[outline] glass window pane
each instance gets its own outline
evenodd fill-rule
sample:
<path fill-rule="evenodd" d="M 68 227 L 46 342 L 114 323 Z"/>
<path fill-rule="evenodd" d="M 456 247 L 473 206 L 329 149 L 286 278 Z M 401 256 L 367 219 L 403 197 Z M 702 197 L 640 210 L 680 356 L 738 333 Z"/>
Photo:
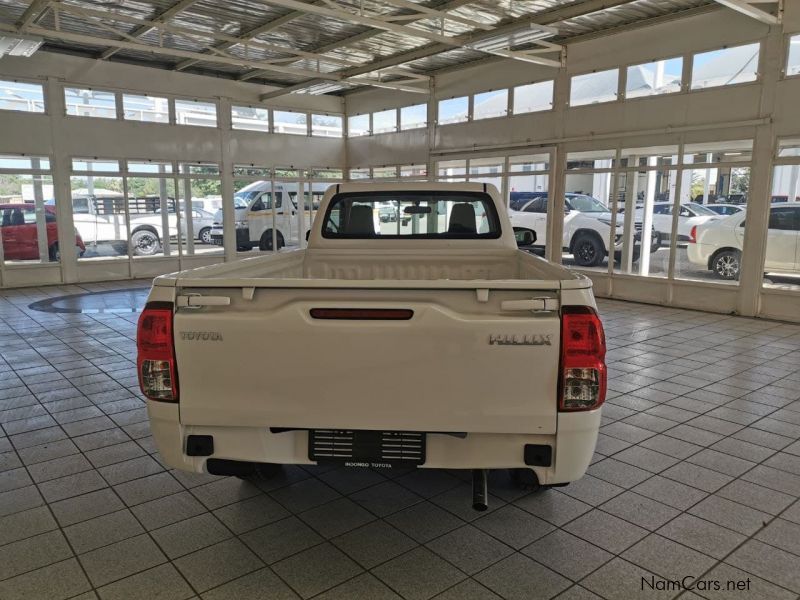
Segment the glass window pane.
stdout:
<path fill-rule="evenodd" d="M 353 168 L 349 170 L 349 177 L 351 180 L 362 179 L 368 179 L 371 177 L 369 168 Z"/>
<path fill-rule="evenodd" d="M 382 167 L 374 167 L 372 171 L 372 177 L 377 179 L 378 178 L 397 178 L 397 167 L 393 166 L 384 166 Z"/>
<path fill-rule="evenodd" d="M 38 174 L 0 174 L 0 237 L 5 264 L 12 264 L 22 262 L 57 262 L 60 257 L 56 210 L 54 199 L 52 178 L 48 175 Z M 74 241 L 80 254 L 82 242 L 77 236 Z"/>
<path fill-rule="evenodd" d="M 185 174 L 202 175 L 219 175 L 219 165 L 212 163 L 180 163 L 179 168 L 180 172 Z"/>
<path fill-rule="evenodd" d="M 512 172 L 547 171 L 549 168 L 550 154 L 528 154 L 509 157 L 509 170 Z"/>
<path fill-rule="evenodd" d="M 760 43 L 746 45 L 694 54 L 691 86 L 692 90 L 729 85 L 753 81 L 757 79 L 760 49 Z"/>
<path fill-rule="evenodd" d="M 120 172 L 120 164 L 118 160 L 100 159 L 72 159 L 72 170 L 75 172 L 98 172 L 113 173 Z"/>
<path fill-rule="evenodd" d="M 122 94 L 124 119 L 127 120 L 160 123 L 169 123 L 169 102 L 167 98 L 142 95 Z"/>
<path fill-rule="evenodd" d="M 178 219 L 174 180 L 170 178 L 144 177 L 127 177 L 127 199 L 131 233 L 130 242 L 131 252 L 134 258 L 140 258 L 158 256 L 176 256 L 178 252 Z"/>
<path fill-rule="evenodd" d="M 553 105 L 554 81 L 544 81 L 515 87 L 513 95 L 513 114 L 519 114 L 548 110 L 552 109 Z"/>
<path fill-rule="evenodd" d="M 167 162 L 149 161 L 127 161 L 128 172 L 132 173 L 155 174 L 167 174 L 173 172 L 171 163 Z"/>
<path fill-rule="evenodd" d="M 128 248 L 129 232 L 125 212 L 126 205 L 123 190 L 123 177 L 91 174 L 71 177 L 73 216 L 74 225 L 85 244 L 86 250 L 80 260 L 123 259 L 128 258 Z"/>
<path fill-rule="evenodd" d="M 417 177 L 422 178 L 427 177 L 427 165 L 421 164 L 419 165 L 404 165 L 400 167 L 400 177 Z"/>
<path fill-rule="evenodd" d="M 15 156 L 17 155 L 0 155 L 0 169 L 35 170 L 49 170 L 50 166 L 49 158 L 45 157 Z"/>
<path fill-rule="evenodd" d="M 709 167 L 686 169 L 682 172 L 681 193 L 676 236 L 678 245 L 675 266 L 675 278 L 708 281 L 738 286 L 743 246 L 745 217 L 749 195 L 750 167 Z"/>
<path fill-rule="evenodd" d="M 787 76 L 792 76 L 800 74 L 800 33 L 799 35 L 795 35 L 790 38 L 788 58 L 786 72 Z"/>
<path fill-rule="evenodd" d="M 473 119 L 477 120 L 496 117 L 506 116 L 508 112 L 508 89 L 502 89 L 493 91 L 485 92 L 474 95 L 473 104 Z"/>
<path fill-rule="evenodd" d="M 567 169 L 571 170 L 582 169 L 611 169 L 616 153 L 613 149 L 604 149 L 600 150 L 575 152 L 569 152 L 567 156 Z"/>
<path fill-rule="evenodd" d="M 372 130 L 373 134 L 377 134 L 397 131 L 397 109 L 391 109 L 373 113 L 372 118 Z"/>
<path fill-rule="evenodd" d="M 247 130 L 254 131 L 269 132 L 269 110 L 265 108 L 232 105 L 231 109 L 232 123 L 232 129 L 239 130 Z"/>
<path fill-rule="evenodd" d="M 440 100 L 438 104 L 437 123 L 441 125 L 464 122 L 468 121 L 469 101 L 469 97 L 465 96 L 450 99 Z"/>
<path fill-rule="evenodd" d="M 312 136 L 329 137 L 342 137 L 343 133 L 343 117 L 334 115 L 311 114 Z"/>
<path fill-rule="evenodd" d="M 89 89 L 66 87 L 64 92 L 66 107 L 66 113 L 70 115 L 100 118 L 109 118 L 113 119 L 117 117 L 116 106 L 116 93 Z"/>
<path fill-rule="evenodd" d="M 3 80 L 0 80 L 0 110 L 5 110 L 40 113 L 44 113 L 44 96 L 43 85 Z"/>
<path fill-rule="evenodd" d="M 681 87 L 683 64 L 683 57 L 660 60 L 628 67 L 627 71 L 626 92 L 626 98 L 634 98 L 679 92 Z"/>
<path fill-rule="evenodd" d="M 504 169 L 504 157 L 488 157 L 486 158 L 480 158 L 470 159 L 469 164 L 469 175 L 486 174 L 491 174 L 502 173 Z"/>
<path fill-rule="evenodd" d="M 268 167 L 262 167 L 254 165 L 234 165 L 234 177 L 251 178 L 256 178 L 260 179 L 264 178 L 269 179 L 271 176 L 271 169 Z"/>
<path fill-rule="evenodd" d="M 216 103 L 211 102 L 205 102 L 194 100 L 188 100 L 176 99 L 175 104 L 176 124 L 209 127 L 217 127 Z"/>
<path fill-rule="evenodd" d="M 684 150 L 683 163 L 690 164 L 706 163 L 710 164 L 729 163 L 749 163 L 752 159 L 752 154 L 753 140 L 736 140 L 736 141 L 690 144 L 685 145 Z"/>
<path fill-rule="evenodd" d="M 778 145 L 778 156 L 783 158 L 796 157 L 800 157 L 800 138 L 793 138 L 789 139 L 780 139 Z"/>
<path fill-rule="evenodd" d="M 273 121 L 274 133 L 279 133 L 295 135 L 308 135 L 308 115 L 305 113 L 289 111 L 283 111 L 275 110 L 273 113 Z"/>
<path fill-rule="evenodd" d="M 423 128 L 427 126 L 427 104 L 419 104 L 401 108 L 400 111 L 401 129 L 403 131 L 412 129 Z"/>
<path fill-rule="evenodd" d="M 466 159 L 457 160 L 439 161 L 437 164 L 437 175 L 440 177 L 448 177 L 464 175 L 466 174 Z"/>
<path fill-rule="evenodd" d="M 206 255 L 223 254 L 223 223 L 221 185 L 220 179 L 210 178 L 180 178 L 178 191 L 180 218 L 180 243 L 184 255 Z M 234 194 L 234 205 L 238 208 L 235 212 L 238 218 L 241 212 L 238 207 L 244 203 L 238 202 Z"/>
<path fill-rule="evenodd" d="M 369 128 L 370 114 L 362 114 L 348 117 L 348 137 L 355 137 L 369 135 L 370 131 Z"/>
<path fill-rule="evenodd" d="M 619 202 L 617 221 L 614 234 L 616 259 L 614 265 L 615 272 L 627 273 L 640 276 L 665 278 L 668 274 L 670 257 L 670 237 L 672 233 L 672 222 L 671 207 L 674 202 L 678 170 L 664 167 L 655 154 L 647 158 L 646 164 L 652 170 L 635 170 L 619 173 L 616 195 Z M 615 195 L 609 194 L 609 207 Z M 685 260 L 685 253 L 677 260 Z M 679 233 L 686 227 L 680 226 Z"/>
<path fill-rule="evenodd" d="M 618 91 L 619 69 L 606 70 L 571 77 L 570 98 L 570 106 L 577 106 L 609 102 L 616 100 Z"/>

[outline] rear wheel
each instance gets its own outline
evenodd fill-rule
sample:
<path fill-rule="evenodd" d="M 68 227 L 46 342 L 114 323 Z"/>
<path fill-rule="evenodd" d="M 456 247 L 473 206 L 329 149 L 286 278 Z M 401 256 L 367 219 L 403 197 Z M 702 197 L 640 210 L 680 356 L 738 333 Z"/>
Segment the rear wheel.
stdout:
<path fill-rule="evenodd" d="M 653 231 L 651 235 L 651 239 L 650 252 L 653 253 L 657 251 L 661 246 L 661 234 L 657 231 Z"/>
<path fill-rule="evenodd" d="M 263 251 L 270 251 L 273 249 L 273 245 L 272 230 L 266 230 L 262 235 L 259 242 L 259 249 Z M 276 237 L 277 249 L 279 250 L 286 245 L 283 237 L 280 231 L 276 231 Z"/>
<path fill-rule="evenodd" d="M 204 244 L 210 245 L 213 242 L 211 236 L 211 227 L 206 227 L 201 229 L 198 235 L 199 240 Z"/>
<path fill-rule="evenodd" d="M 513 483 L 516 487 L 522 490 L 538 492 L 544 491 L 549 488 L 540 484 L 537 476 L 533 469 L 525 468 L 508 469 Z"/>
<path fill-rule="evenodd" d="M 602 242 L 595 236 L 587 234 L 581 234 L 574 241 L 572 245 L 572 253 L 576 264 L 585 267 L 591 267 L 599 265 L 602 261 L 605 254 Z"/>
<path fill-rule="evenodd" d="M 157 254 L 160 250 L 160 241 L 158 236 L 154 231 L 148 230 L 138 230 L 131 235 L 131 242 L 133 246 L 133 254 L 137 256 L 151 256 Z"/>
<path fill-rule="evenodd" d="M 741 264 L 741 252 L 737 250 L 724 250 L 717 253 L 711 260 L 711 269 L 715 276 L 724 280 L 738 280 Z"/>

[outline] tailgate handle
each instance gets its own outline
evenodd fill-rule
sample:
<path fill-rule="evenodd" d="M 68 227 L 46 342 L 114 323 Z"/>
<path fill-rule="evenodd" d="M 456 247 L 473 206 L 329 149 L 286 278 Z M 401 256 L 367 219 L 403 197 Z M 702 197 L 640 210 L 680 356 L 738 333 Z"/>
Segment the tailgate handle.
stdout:
<path fill-rule="evenodd" d="M 559 309 L 559 301 L 555 298 L 535 298 L 524 300 L 506 300 L 501 302 L 501 310 L 516 311 L 555 311 Z"/>
<path fill-rule="evenodd" d="M 193 295 L 177 296 L 177 307 L 225 306 L 230 305 L 230 297 L 224 296 L 204 296 L 191 294 Z"/>

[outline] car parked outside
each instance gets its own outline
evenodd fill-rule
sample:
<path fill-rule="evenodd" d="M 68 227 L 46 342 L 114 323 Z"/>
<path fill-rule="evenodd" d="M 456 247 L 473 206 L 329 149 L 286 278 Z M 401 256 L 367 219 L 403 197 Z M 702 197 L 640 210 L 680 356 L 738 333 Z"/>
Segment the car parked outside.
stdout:
<path fill-rule="evenodd" d="M 704 224 L 710 221 L 720 219 L 720 215 L 700 204 L 692 202 L 685 202 L 680 205 L 678 218 L 677 239 L 679 243 L 686 243 L 690 241 L 690 234 L 694 226 Z M 653 227 L 662 243 L 669 243 L 672 226 L 673 202 L 655 202 L 653 206 L 653 212 L 652 219 Z M 644 206 L 638 206 L 635 213 L 637 222 L 643 221 Z"/>
<path fill-rule="evenodd" d="M 719 215 L 723 216 L 727 216 L 738 213 L 746 209 L 743 205 L 727 204 L 718 204 L 707 204 L 701 205 Z"/>
<path fill-rule="evenodd" d="M 3 253 L 6 260 L 40 260 L 38 240 L 37 219 L 35 205 L 28 203 L 0 204 L 0 215 L 2 215 L 2 226 L 0 226 L 0 237 L 2 237 Z M 48 259 L 52 261 L 58 261 L 60 257 L 55 206 L 45 206 L 45 219 L 47 235 Z M 81 256 L 85 251 L 85 246 L 80 234 L 76 231 L 75 243 Z"/>
<path fill-rule="evenodd" d="M 687 249 L 688 259 L 692 264 L 712 271 L 716 277 L 726 280 L 735 280 L 739 278 L 746 220 L 746 210 L 733 215 L 693 227 Z M 795 275 L 800 275 L 800 202 L 793 203 L 773 203 L 770 208 L 765 264 L 764 268 L 765 272 Z"/>
<path fill-rule="evenodd" d="M 609 253 L 607 246 L 612 226 L 612 214 L 603 203 L 591 196 L 574 193 L 565 193 L 565 211 L 562 249 L 572 254 L 577 265 L 587 267 L 598 266 Z M 548 197 L 546 192 L 510 192 L 509 217 L 514 227 L 530 229 L 536 233 L 536 248 L 545 248 L 547 232 L 547 207 Z M 622 222 L 619 218 L 615 228 L 615 246 L 613 250 L 616 259 L 622 254 Z M 633 251 L 634 261 L 638 259 L 640 252 L 639 240 L 640 232 L 635 233 L 636 244 Z"/>

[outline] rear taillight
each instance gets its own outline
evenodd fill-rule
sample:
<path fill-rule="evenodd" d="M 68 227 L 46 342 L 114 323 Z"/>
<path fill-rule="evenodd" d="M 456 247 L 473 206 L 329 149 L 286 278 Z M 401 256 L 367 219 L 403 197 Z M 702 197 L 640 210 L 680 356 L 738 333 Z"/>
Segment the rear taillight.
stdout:
<path fill-rule="evenodd" d="M 697 239 L 696 237 L 697 231 L 697 227 L 696 225 L 691 228 L 689 239 L 689 243 L 696 243 Z"/>
<path fill-rule="evenodd" d="M 178 386 L 173 337 L 173 308 L 171 303 L 151 302 L 146 305 L 139 318 L 137 332 L 137 367 L 141 391 L 146 397 L 152 400 L 178 402 Z"/>
<path fill-rule="evenodd" d="M 574 411 L 591 410 L 599 407 L 605 400 L 607 384 L 607 374 L 605 362 L 606 347 L 603 326 L 597 314 L 592 308 L 580 306 L 565 306 L 562 310 L 559 400 L 559 411 Z"/>

